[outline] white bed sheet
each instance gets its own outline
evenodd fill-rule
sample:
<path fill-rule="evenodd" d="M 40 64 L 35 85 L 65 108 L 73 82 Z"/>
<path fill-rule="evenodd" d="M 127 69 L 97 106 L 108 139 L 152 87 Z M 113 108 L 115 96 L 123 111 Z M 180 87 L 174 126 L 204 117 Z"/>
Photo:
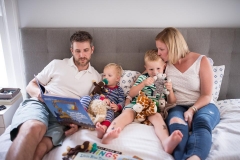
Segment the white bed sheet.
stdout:
<path fill-rule="evenodd" d="M 98 145 L 120 151 L 127 155 L 135 155 L 147 160 L 173 160 L 173 157 L 163 151 L 161 144 L 155 134 L 152 126 L 148 126 L 134 123 L 132 123 L 125 128 L 117 139 L 113 140 L 111 144 L 107 145 L 101 144 L 99 139 L 96 136 L 96 132 L 87 130 L 80 130 L 72 136 L 66 138 L 62 146 L 61 147 L 57 147 L 44 157 L 44 160 L 57 160 L 62 159 L 62 154 L 66 149 L 67 146 L 74 147 L 79 144 L 82 144 L 82 142 L 87 140 L 92 142 L 96 142 Z M 213 143 L 207 160 L 236 160 L 240 159 L 240 154 L 239 150 L 240 146 L 240 99 L 231 99 L 227 100 L 219 101 L 218 100 L 217 105 L 220 111 L 221 116 L 221 120 L 220 122 L 213 131 Z M 0 136 L 0 159 L 5 159 L 6 153 L 11 143 L 9 139 L 9 126 L 2 136 Z"/>

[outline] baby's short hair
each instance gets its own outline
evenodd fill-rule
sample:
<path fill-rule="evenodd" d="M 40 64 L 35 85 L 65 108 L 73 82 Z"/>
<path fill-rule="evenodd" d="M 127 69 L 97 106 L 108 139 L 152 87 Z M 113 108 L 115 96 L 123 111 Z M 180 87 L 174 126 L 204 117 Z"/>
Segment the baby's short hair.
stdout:
<path fill-rule="evenodd" d="M 104 68 L 104 69 L 110 67 L 114 67 L 116 70 L 119 77 L 121 77 L 123 73 L 123 70 L 121 66 L 115 63 L 111 63 L 107 64 Z"/>
<path fill-rule="evenodd" d="M 160 59 L 160 58 L 157 54 L 157 49 L 150 49 L 152 50 L 148 50 L 145 54 L 144 59 L 145 64 L 146 62 L 147 61 L 156 61 Z"/>
<path fill-rule="evenodd" d="M 158 61 L 160 60 L 163 65 L 167 64 L 160 58 L 161 57 L 157 55 L 158 51 L 157 49 L 152 49 L 150 50 L 149 50 L 145 53 L 144 60 L 145 65 L 147 62 Z"/>

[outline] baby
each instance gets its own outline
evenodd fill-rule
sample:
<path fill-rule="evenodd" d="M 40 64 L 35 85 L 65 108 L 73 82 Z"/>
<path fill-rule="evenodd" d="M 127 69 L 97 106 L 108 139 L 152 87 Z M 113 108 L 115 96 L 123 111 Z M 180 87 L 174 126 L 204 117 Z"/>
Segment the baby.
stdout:
<path fill-rule="evenodd" d="M 97 137 L 101 139 L 103 138 L 103 136 L 113 120 L 114 120 L 114 112 L 121 112 L 125 102 L 125 99 L 123 90 L 118 84 L 122 75 L 122 68 L 120 65 L 113 63 L 109 63 L 104 67 L 103 74 L 103 79 L 107 79 L 108 83 L 105 87 L 106 90 L 107 88 L 107 92 L 102 94 L 105 96 L 98 95 L 100 96 L 98 96 L 93 99 L 100 99 L 106 101 L 108 101 L 107 102 L 111 108 L 107 110 L 107 114 L 106 118 L 103 122 L 99 123 L 99 121 L 96 125 Z"/>

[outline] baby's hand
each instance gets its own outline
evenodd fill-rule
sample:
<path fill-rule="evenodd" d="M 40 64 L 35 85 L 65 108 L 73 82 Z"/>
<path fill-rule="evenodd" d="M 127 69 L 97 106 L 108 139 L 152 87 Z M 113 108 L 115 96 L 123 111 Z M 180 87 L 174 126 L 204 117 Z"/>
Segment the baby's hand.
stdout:
<path fill-rule="evenodd" d="M 109 107 L 110 104 L 110 100 L 108 99 L 104 99 L 103 102 L 105 102 Z"/>
<path fill-rule="evenodd" d="M 111 109 L 115 112 L 119 111 L 118 110 L 118 108 L 117 104 L 116 104 L 113 102 L 111 102 L 110 105 Z"/>
<path fill-rule="evenodd" d="M 130 99 L 126 98 L 125 102 L 125 106 L 129 104 L 130 104 L 131 100 L 130 102 Z"/>
<path fill-rule="evenodd" d="M 148 77 L 147 79 L 142 82 L 142 84 L 143 82 L 145 86 L 149 86 L 153 84 L 155 81 L 156 80 L 152 77 Z"/>

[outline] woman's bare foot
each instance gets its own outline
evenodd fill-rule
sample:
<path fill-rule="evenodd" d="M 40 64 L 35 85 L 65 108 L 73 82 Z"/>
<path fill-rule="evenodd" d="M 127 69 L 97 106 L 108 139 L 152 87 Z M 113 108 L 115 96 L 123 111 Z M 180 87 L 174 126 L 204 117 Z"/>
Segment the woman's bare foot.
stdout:
<path fill-rule="evenodd" d="M 177 130 L 173 132 L 167 139 L 162 142 L 163 147 L 166 152 L 170 154 L 172 154 L 172 153 L 175 148 L 181 141 L 183 137 L 183 133 L 182 135 L 181 131 Z"/>
<path fill-rule="evenodd" d="M 103 144 L 107 144 L 114 139 L 118 137 L 121 131 L 121 128 L 116 128 L 118 129 L 115 129 L 107 133 L 103 136 L 102 142 Z"/>
<path fill-rule="evenodd" d="M 97 137 L 101 139 L 102 139 L 104 134 L 105 134 L 107 127 L 108 126 L 102 125 L 101 125 L 98 121 L 96 125 Z"/>

